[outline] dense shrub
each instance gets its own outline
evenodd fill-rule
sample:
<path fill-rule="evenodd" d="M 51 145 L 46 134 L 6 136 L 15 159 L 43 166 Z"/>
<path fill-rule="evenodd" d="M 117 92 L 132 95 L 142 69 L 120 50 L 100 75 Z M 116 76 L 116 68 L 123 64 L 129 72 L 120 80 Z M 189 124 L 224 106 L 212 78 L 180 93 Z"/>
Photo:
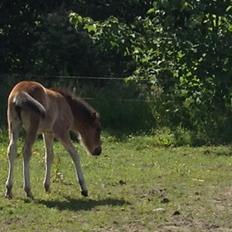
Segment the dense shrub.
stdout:
<path fill-rule="evenodd" d="M 11 72 L 35 74 L 34 79 L 41 80 L 41 76 L 72 75 L 125 78 L 124 84 L 118 84 L 109 78 L 106 82 L 85 80 L 84 84 L 77 81 L 77 86 L 81 85 L 83 94 L 91 97 L 97 92 L 95 103 L 103 113 L 105 126 L 120 130 L 146 130 L 154 128 L 169 128 L 174 135 L 191 134 L 191 138 L 198 144 L 210 142 L 231 142 L 232 134 L 231 117 L 232 73 L 232 42 L 231 38 L 232 26 L 232 4 L 230 0 L 175 0 L 171 2 L 166 0 L 148 1 L 131 0 L 126 2 L 110 0 L 100 1 L 60 1 L 49 5 L 39 0 L 36 5 L 30 1 L 9 3 L 0 4 L 1 17 L 0 24 L 0 38 L 2 42 L 0 53 L 1 62 L 0 67 L 3 72 Z M 139 100 L 134 102 L 124 100 L 130 98 Z M 64 83 L 53 79 L 58 86 Z"/>

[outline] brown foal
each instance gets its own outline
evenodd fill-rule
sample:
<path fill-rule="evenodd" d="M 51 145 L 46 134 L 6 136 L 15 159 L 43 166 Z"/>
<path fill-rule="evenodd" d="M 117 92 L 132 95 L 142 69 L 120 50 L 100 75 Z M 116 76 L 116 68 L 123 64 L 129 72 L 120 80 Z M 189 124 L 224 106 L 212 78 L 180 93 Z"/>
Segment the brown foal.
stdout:
<path fill-rule="evenodd" d="M 50 185 L 51 165 L 54 157 L 53 150 L 53 141 L 55 137 L 59 140 L 70 155 L 74 163 L 78 180 L 81 188 L 82 195 L 87 196 L 88 192 L 82 171 L 80 161 L 80 157 L 70 139 L 70 131 L 78 132 L 84 145 L 91 154 L 95 156 L 100 155 L 102 150 L 100 137 L 101 127 L 98 113 L 88 104 L 82 100 L 74 97 L 70 94 L 62 90 L 56 89 L 50 89 L 46 88 L 39 83 L 31 81 L 22 81 L 15 85 L 10 94 L 8 100 L 8 108 L 7 112 L 9 136 L 8 157 L 9 166 L 8 175 L 6 183 L 6 190 L 5 197 L 12 198 L 14 162 L 17 151 L 17 141 L 20 128 L 23 127 L 26 133 L 25 142 L 23 150 L 23 165 L 24 187 L 27 197 L 33 198 L 31 190 L 30 181 L 29 164 L 32 152 L 32 146 L 38 134 L 42 133 L 45 146 L 45 169 L 44 188 L 48 193 L 50 190 Z"/>

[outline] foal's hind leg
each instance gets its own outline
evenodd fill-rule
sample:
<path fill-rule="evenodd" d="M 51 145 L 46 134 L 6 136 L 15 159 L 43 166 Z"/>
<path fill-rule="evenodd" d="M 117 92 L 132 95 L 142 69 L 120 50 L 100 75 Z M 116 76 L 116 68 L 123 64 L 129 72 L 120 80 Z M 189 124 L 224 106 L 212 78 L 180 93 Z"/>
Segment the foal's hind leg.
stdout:
<path fill-rule="evenodd" d="M 24 183 L 24 191 L 25 191 L 28 198 L 33 198 L 32 191 L 31 193 L 30 176 L 29 165 L 31 157 L 32 151 L 32 146 L 36 138 L 39 122 L 40 121 L 36 118 L 35 117 L 28 130 L 27 130 L 25 142 L 23 150 L 23 165 Z"/>
<path fill-rule="evenodd" d="M 8 152 L 8 167 L 9 165 L 8 171 L 8 175 L 6 183 L 6 190 L 5 195 L 6 197 L 11 199 L 12 197 L 13 178 L 14 167 L 14 163 L 17 153 L 17 142 L 20 124 L 20 121 L 16 119 L 14 122 L 10 122 L 10 120 L 8 124 L 9 135 L 10 143 L 9 141 L 8 149 L 7 154 Z"/>
<path fill-rule="evenodd" d="M 53 141 L 54 137 L 53 134 L 49 133 L 44 133 L 43 136 L 45 147 L 45 170 L 44 187 L 46 192 L 49 192 L 50 190 L 50 184 L 51 166 L 54 158 L 53 147 Z"/>
<path fill-rule="evenodd" d="M 59 138 L 61 141 L 61 142 L 65 148 L 69 153 L 74 163 L 76 171 L 76 173 L 81 189 L 81 194 L 84 196 L 88 196 L 88 190 L 86 186 L 80 162 L 80 157 L 71 141 L 70 136 L 68 133 L 64 133 L 61 137 L 60 135 Z"/>

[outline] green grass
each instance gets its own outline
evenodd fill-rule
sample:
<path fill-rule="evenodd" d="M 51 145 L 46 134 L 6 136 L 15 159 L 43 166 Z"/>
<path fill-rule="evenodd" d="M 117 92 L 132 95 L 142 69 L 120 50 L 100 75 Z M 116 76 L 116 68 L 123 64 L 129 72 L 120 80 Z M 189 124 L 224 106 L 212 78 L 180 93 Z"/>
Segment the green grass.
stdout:
<path fill-rule="evenodd" d="M 3 141 L 0 147 L 1 153 L 0 157 L 1 171 L 0 181 L 2 188 L 2 197 L 0 197 L 0 231 L 49 231 L 53 232 L 66 231 L 204 231 L 232 231 L 232 152 L 231 147 L 227 146 L 193 148 L 189 147 L 171 147 L 157 146 L 157 141 L 151 136 L 130 137 L 124 140 L 119 140 L 113 137 L 105 136 L 104 141 L 104 153 L 97 159 L 88 155 L 81 149 L 82 164 L 90 195 L 88 198 L 81 197 L 75 178 L 74 168 L 69 156 L 57 142 L 55 146 L 56 157 L 53 167 L 51 194 L 44 193 L 42 182 L 44 171 L 43 148 L 42 141 L 37 141 L 34 147 L 31 163 L 31 175 L 32 189 L 35 199 L 34 201 L 27 201 L 22 188 L 22 157 L 20 153 L 17 159 L 13 192 L 15 197 L 11 200 L 4 198 L 4 185 L 7 173 L 7 166 L 6 153 L 7 143 Z"/>

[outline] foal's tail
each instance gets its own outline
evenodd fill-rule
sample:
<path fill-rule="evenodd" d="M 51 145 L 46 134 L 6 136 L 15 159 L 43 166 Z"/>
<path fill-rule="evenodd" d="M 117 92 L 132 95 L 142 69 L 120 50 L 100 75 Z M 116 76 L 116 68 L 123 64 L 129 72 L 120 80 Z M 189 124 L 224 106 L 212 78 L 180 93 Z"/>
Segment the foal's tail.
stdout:
<path fill-rule="evenodd" d="M 13 102 L 15 105 L 17 111 L 20 111 L 22 109 L 28 110 L 32 110 L 34 112 L 38 114 L 43 118 L 46 116 L 46 110 L 42 104 L 34 98 L 27 93 L 23 91 L 14 97 Z"/>

